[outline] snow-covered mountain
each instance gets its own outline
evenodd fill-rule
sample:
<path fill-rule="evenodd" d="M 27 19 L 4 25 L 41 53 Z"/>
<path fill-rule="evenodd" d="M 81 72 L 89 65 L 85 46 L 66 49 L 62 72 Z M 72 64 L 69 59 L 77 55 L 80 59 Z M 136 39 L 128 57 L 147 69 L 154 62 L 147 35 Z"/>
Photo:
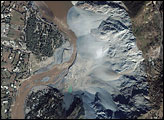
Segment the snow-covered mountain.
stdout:
<path fill-rule="evenodd" d="M 148 95 L 148 86 L 146 80 L 146 76 L 143 67 L 142 62 L 143 60 L 142 53 L 137 47 L 135 42 L 135 38 L 132 32 L 131 27 L 131 22 L 129 17 L 122 3 L 123 2 L 109 2 L 105 1 L 93 2 L 85 2 L 81 1 L 79 2 L 75 2 L 73 7 L 69 11 L 67 17 L 67 22 L 70 29 L 74 32 L 77 37 L 77 57 L 75 62 L 71 68 L 70 68 L 68 73 L 59 84 L 65 84 L 68 86 L 72 86 L 72 94 L 78 95 L 82 98 L 85 111 L 85 118 L 136 118 L 141 114 L 146 112 L 149 108 L 149 102 L 146 96 Z"/>

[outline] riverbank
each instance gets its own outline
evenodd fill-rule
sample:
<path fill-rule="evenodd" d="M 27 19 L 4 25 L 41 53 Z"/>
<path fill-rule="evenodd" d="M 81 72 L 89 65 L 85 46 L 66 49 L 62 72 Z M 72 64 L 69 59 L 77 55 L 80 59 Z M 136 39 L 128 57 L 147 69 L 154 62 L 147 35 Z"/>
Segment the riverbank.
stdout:
<path fill-rule="evenodd" d="M 18 93 L 15 101 L 12 106 L 12 111 L 11 115 L 13 119 L 23 119 L 24 117 L 24 103 L 27 96 L 31 89 L 35 86 L 44 85 L 49 85 L 47 84 L 58 82 L 53 80 L 63 71 L 67 70 L 72 64 L 76 56 L 76 37 L 72 31 L 68 29 L 66 21 L 60 22 L 59 22 L 61 18 L 57 16 L 54 15 L 55 17 L 51 19 L 58 27 L 58 29 L 59 29 L 65 33 L 68 37 L 70 41 L 70 42 L 73 46 L 73 53 L 70 60 L 69 61 L 59 65 L 56 65 L 50 70 L 40 74 L 36 74 L 32 76 L 28 79 L 24 81 L 20 87 L 18 89 Z M 49 80 L 45 82 L 41 81 L 44 77 L 48 77 L 50 78 Z M 41 4 L 42 6 L 40 10 L 42 10 L 41 11 L 43 15 L 46 8 L 43 11 L 43 4 Z M 64 11 L 65 14 L 68 11 Z M 64 18 L 66 17 L 64 13 Z M 61 8 L 62 9 L 61 7 L 59 10 L 59 12 Z M 38 1 L 37 4 L 39 4 Z M 37 82 L 34 81 L 37 80 Z M 58 5 L 57 3 L 56 5 Z M 58 80 L 60 80 L 59 78 Z"/>

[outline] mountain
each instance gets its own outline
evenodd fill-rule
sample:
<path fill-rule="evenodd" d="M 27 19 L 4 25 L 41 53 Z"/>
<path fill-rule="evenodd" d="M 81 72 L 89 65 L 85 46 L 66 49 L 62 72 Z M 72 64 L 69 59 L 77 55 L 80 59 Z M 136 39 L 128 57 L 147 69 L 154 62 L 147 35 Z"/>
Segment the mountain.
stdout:
<path fill-rule="evenodd" d="M 149 101 L 146 96 L 148 95 L 148 85 L 146 80 L 146 76 L 143 65 L 143 60 L 142 53 L 137 47 L 136 43 L 136 39 L 132 32 L 132 26 L 130 18 L 122 2 L 110 2 L 104 1 L 100 2 L 86 2 L 80 1 L 75 4 L 69 11 L 67 17 L 67 22 L 70 29 L 74 32 L 77 37 L 77 56 L 76 60 L 74 64 L 69 70 L 68 75 L 57 85 L 59 86 L 63 83 L 73 86 L 72 94 L 76 95 L 80 95 L 83 101 L 85 113 L 85 118 L 137 118 L 141 114 L 146 113 L 146 111 L 150 109 Z"/>

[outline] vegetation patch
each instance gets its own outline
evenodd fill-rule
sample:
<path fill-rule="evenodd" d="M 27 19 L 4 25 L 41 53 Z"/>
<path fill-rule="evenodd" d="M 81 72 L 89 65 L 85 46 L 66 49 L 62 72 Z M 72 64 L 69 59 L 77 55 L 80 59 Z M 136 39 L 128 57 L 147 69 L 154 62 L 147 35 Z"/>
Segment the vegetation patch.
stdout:
<path fill-rule="evenodd" d="M 35 14 L 30 14 L 32 15 L 28 18 L 26 27 L 25 31 L 26 35 L 26 45 L 28 49 L 32 51 L 32 53 L 33 53 L 39 57 L 46 57 L 44 56 L 51 57 L 53 54 L 54 49 L 60 47 L 64 41 L 64 40 L 61 33 L 56 29 L 56 26 L 45 23 L 38 19 Z"/>

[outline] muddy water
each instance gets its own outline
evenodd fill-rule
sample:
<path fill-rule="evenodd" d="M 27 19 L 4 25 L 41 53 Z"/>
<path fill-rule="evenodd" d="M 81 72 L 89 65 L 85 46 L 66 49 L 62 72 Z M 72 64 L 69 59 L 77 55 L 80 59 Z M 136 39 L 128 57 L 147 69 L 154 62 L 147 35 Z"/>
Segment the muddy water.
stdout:
<path fill-rule="evenodd" d="M 66 18 L 68 10 L 72 7 L 72 3 L 69 1 L 45 1 L 45 3 L 52 12 L 53 12 L 54 16 L 55 16 L 61 20 L 63 20 L 66 24 Z"/>
<path fill-rule="evenodd" d="M 67 13 L 69 9 L 72 6 L 70 1 L 49 1 L 43 2 L 38 1 L 40 2 L 35 2 L 36 5 L 39 6 L 41 13 L 46 17 L 56 24 L 57 24 L 58 28 L 62 31 L 68 36 L 73 47 L 73 53 L 69 61 L 59 65 L 55 65 L 51 70 L 38 74 L 36 74 L 32 76 L 28 79 L 22 82 L 22 84 L 18 90 L 18 94 L 16 97 L 16 99 L 11 108 L 11 117 L 14 119 L 23 119 L 24 117 L 24 106 L 25 100 L 27 96 L 31 89 L 32 88 L 35 86 L 44 85 L 55 83 L 61 79 L 57 79 L 55 82 L 54 79 L 60 75 L 60 73 L 68 69 L 73 63 L 76 57 L 76 39 L 77 39 L 75 35 L 72 31 L 68 29 L 67 24 L 66 17 L 67 19 Z M 43 82 L 39 81 L 41 80 L 45 77 L 50 77 L 49 81 Z M 37 80 L 40 82 L 35 82 Z"/>
<path fill-rule="evenodd" d="M 53 21 L 54 18 L 58 18 L 60 21 L 61 22 L 66 25 L 67 23 L 67 13 L 69 9 L 73 6 L 71 2 L 69 1 L 36 1 L 34 2 L 39 8 L 43 11 L 41 11 L 43 16 L 47 18 L 48 20 Z"/>

